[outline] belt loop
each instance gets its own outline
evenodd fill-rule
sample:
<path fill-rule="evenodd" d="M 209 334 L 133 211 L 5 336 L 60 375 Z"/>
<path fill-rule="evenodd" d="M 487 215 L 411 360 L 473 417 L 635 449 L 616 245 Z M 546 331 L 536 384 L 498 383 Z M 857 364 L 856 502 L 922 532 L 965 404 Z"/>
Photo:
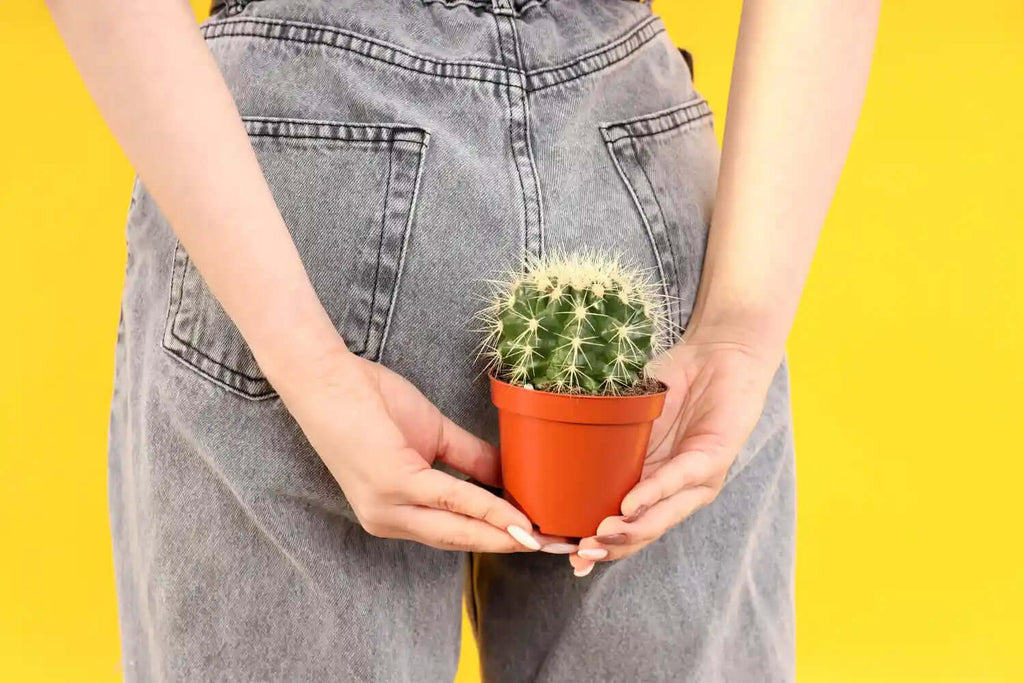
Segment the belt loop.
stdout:
<path fill-rule="evenodd" d="M 493 14 L 501 15 L 515 16 L 516 12 L 511 0 L 491 0 Z"/>
<path fill-rule="evenodd" d="M 224 3 L 227 15 L 232 15 L 240 13 L 252 0 L 224 0 Z"/>

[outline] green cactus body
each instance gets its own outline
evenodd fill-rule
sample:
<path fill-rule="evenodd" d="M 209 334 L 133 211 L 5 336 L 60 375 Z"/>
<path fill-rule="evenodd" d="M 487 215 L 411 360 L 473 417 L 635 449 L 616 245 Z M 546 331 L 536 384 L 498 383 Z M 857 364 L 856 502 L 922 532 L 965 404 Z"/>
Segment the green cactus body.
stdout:
<path fill-rule="evenodd" d="M 541 390 L 595 394 L 615 394 L 635 386 L 645 377 L 644 370 L 649 360 L 660 347 L 665 319 L 655 288 L 644 282 L 639 273 L 624 268 L 615 261 L 582 257 L 555 257 L 532 265 L 525 274 L 511 279 L 500 288 L 486 315 L 490 334 L 485 344 L 498 375 L 516 384 L 529 385 Z"/>

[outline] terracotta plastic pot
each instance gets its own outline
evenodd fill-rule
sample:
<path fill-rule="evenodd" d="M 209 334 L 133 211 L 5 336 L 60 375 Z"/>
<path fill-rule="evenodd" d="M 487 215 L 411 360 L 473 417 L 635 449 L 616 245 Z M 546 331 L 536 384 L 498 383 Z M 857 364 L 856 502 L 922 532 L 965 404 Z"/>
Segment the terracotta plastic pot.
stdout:
<path fill-rule="evenodd" d="M 621 500 L 639 480 L 654 420 L 661 414 L 666 392 L 639 396 L 599 397 L 568 395 L 527 389 L 509 384 L 491 376 L 491 396 L 499 412 L 501 462 L 504 488 L 514 503 L 546 534 L 570 537 L 593 536 L 603 518 L 620 514 Z"/>

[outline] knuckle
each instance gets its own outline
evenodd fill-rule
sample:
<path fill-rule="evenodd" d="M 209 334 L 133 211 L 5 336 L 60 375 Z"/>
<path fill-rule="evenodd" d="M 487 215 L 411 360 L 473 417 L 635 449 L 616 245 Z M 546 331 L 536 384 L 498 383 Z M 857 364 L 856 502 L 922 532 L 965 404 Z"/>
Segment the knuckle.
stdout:
<path fill-rule="evenodd" d="M 676 478 L 662 477 L 657 480 L 653 487 L 656 498 L 656 500 L 662 500 L 672 495 L 676 489 L 680 488 L 685 485 L 685 476 Z"/>
<path fill-rule="evenodd" d="M 467 549 L 472 545 L 470 540 L 464 533 L 446 533 L 438 538 L 437 542 L 439 546 L 448 549 Z"/>
<path fill-rule="evenodd" d="M 435 497 L 434 506 L 438 509 L 450 512 L 457 512 L 460 507 L 457 495 L 451 490 L 446 490 Z"/>
<path fill-rule="evenodd" d="M 721 485 L 713 486 L 705 487 L 704 495 L 701 496 L 699 503 L 699 507 L 704 507 L 711 504 L 717 497 Z"/>
<path fill-rule="evenodd" d="M 499 504 L 495 501 L 487 501 L 481 508 L 481 514 L 479 515 L 479 519 L 497 526 L 506 526 L 508 522 L 499 524 L 501 515 L 499 511 Z"/>
<path fill-rule="evenodd" d="M 387 527 L 380 509 L 374 506 L 364 506 L 359 509 L 354 509 L 357 518 L 364 531 L 374 537 L 383 538 L 387 535 Z"/>

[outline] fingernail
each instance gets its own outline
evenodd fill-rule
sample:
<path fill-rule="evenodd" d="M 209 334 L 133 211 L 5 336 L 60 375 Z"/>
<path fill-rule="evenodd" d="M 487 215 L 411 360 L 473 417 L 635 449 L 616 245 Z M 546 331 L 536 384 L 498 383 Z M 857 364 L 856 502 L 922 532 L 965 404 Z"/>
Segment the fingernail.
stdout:
<path fill-rule="evenodd" d="M 593 569 L 595 565 L 591 564 L 582 569 L 574 569 L 574 576 L 581 578 L 585 577 L 590 574 Z"/>
<path fill-rule="evenodd" d="M 518 542 L 524 546 L 532 550 L 540 550 L 542 545 L 528 532 L 524 529 L 515 525 L 509 525 L 506 529 L 509 534 Z"/>
<path fill-rule="evenodd" d="M 586 549 L 582 549 L 577 552 L 577 555 L 586 559 L 595 560 L 601 560 L 608 556 L 608 551 L 603 548 L 590 548 Z"/>
<path fill-rule="evenodd" d="M 595 540 L 602 545 L 624 545 L 627 541 L 627 535 L 624 533 L 616 533 L 612 534 L 597 536 Z"/>
<path fill-rule="evenodd" d="M 569 554 L 575 552 L 578 546 L 566 543 L 553 543 L 542 546 L 540 549 L 542 552 L 554 554 Z"/>
<path fill-rule="evenodd" d="M 641 505 L 630 515 L 624 518 L 625 523 L 630 523 L 635 521 L 648 509 L 648 505 Z"/>

